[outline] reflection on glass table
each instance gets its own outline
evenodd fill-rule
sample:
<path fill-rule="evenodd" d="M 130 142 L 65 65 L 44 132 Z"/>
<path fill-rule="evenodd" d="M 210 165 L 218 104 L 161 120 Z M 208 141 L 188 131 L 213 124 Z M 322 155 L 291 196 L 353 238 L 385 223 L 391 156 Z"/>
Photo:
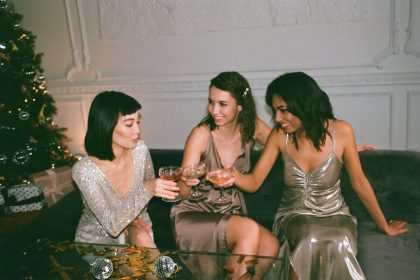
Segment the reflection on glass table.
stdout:
<path fill-rule="evenodd" d="M 235 269 L 245 266 L 245 273 L 253 274 L 253 264 L 270 260 L 272 264 L 271 268 L 264 279 L 274 279 L 270 270 L 278 270 L 283 267 L 284 259 L 272 259 L 261 257 L 237 255 L 235 265 L 226 265 L 226 260 L 236 255 L 227 255 L 205 252 L 184 252 L 173 250 L 138 248 L 134 246 L 114 246 L 65 242 L 58 243 L 47 240 L 39 240 L 28 248 L 23 255 L 12 279 L 117 279 L 121 280 L 128 279 L 205 279 L 226 279 L 228 274 L 235 274 Z M 183 264 L 182 259 L 198 255 L 201 263 L 191 271 Z M 222 275 L 212 275 L 212 270 L 217 271 L 215 266 L 222 265 L 226 273 Z"/>

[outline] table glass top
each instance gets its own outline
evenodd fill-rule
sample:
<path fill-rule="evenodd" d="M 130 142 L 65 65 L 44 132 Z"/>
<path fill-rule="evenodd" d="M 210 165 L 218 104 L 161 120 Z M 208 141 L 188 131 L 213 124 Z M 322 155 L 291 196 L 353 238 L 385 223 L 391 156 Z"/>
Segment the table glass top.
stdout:
<path fill-rule="evenodd" d="M 173 250 L 142 248 L 131 246 L 115 246 L 66 242 L 55 242 L 47 240 L 39 240 L 25 250 L 22 262 L 20 279 L 151 279 L 196 279 L 203 275 L 207 275 L 205 279 L 226 279 L 228 273 L 235 274 L 235 270 L 245 268 L 244 273 L 254 274 L 256 265 L 262 263 L 269 263 L 270 270 L 282 267 L 284 263 L 284 258 L 273 258 L 232 254 L 228 255 L 208 252 L 188 252 Z M 192 266 L 186 264 L 193 260 L 199 260 L 199 264 Z M 268 272 L 263 279 L 273 279 Z M 222 273 L 217 274 L 216 271 L 222 271 Z"/>

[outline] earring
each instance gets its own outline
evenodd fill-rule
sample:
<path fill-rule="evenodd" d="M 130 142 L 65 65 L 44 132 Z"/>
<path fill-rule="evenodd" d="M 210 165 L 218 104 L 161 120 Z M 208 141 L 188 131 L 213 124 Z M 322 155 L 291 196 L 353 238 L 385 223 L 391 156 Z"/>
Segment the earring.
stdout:
<path fill-rule="evenodd" d="M 238 110 L 241 111 L 242 111 L 242 106 L 240 105 L 238 105 Z"/>

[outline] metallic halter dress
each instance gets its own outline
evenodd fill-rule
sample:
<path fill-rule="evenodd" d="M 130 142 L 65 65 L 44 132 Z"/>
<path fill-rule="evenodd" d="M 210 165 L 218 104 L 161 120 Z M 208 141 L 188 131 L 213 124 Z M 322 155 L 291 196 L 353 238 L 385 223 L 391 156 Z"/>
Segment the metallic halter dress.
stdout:
<path fill-rule="evenodd" d="M 342 164 L 335 154 L 335 124 L 332 138 L 334 147 L 332 151 L 319 167 L 308 173 L 304 172 L 296 163 L 287 152 L 288 135 L 286 135 L 286 148 L 283 154 L 284 170 L 284 181 L 287 187 L 283 194 L 280 205 L 276 213 L 272 232 L 281 240 L 281 256 L 288 256 L 292 267 L 300 279 L 366 279 L 356 258 L 357 250 L 357 222 L 355 217 L 351 215 L 341 193 L 340 186 L 340 179 Z M 278 269 L 278 275 L 284 275 L 284 267 Z"/>

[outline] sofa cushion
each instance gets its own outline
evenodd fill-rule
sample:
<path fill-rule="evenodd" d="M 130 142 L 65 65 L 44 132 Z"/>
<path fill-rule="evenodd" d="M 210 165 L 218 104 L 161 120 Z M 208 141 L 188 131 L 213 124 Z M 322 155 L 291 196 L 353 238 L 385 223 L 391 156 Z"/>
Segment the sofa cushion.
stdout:
<path fill-rule="evenodd" d="M 360 157 L 363 169 L 374 190 L 382 210 L 387 219 L 404 219 L 411 223 L 420 223 L 420 152 L 408 151 L 375 150 L 371 151 L 360 152 Z M 348 176 L 344 169 L 342 179 L 342 190 L 343 194 L 352 214 L 360 221 L 372 221 L 370 216 L 360 200 L 356 195 L 350 185 Z"/>
<path fill-rule="evenodd" d="M 409 231 L 405 234 L 392 237 L 384 234 L 378 230 L 373 222 L 361 222 L 358 226 L 358 252 L 357 257 L 367 279 L 379 279 L 383 280 L 406 279 L 419 279 L 420 275 L 420 224 L 408 224 Z"/>

